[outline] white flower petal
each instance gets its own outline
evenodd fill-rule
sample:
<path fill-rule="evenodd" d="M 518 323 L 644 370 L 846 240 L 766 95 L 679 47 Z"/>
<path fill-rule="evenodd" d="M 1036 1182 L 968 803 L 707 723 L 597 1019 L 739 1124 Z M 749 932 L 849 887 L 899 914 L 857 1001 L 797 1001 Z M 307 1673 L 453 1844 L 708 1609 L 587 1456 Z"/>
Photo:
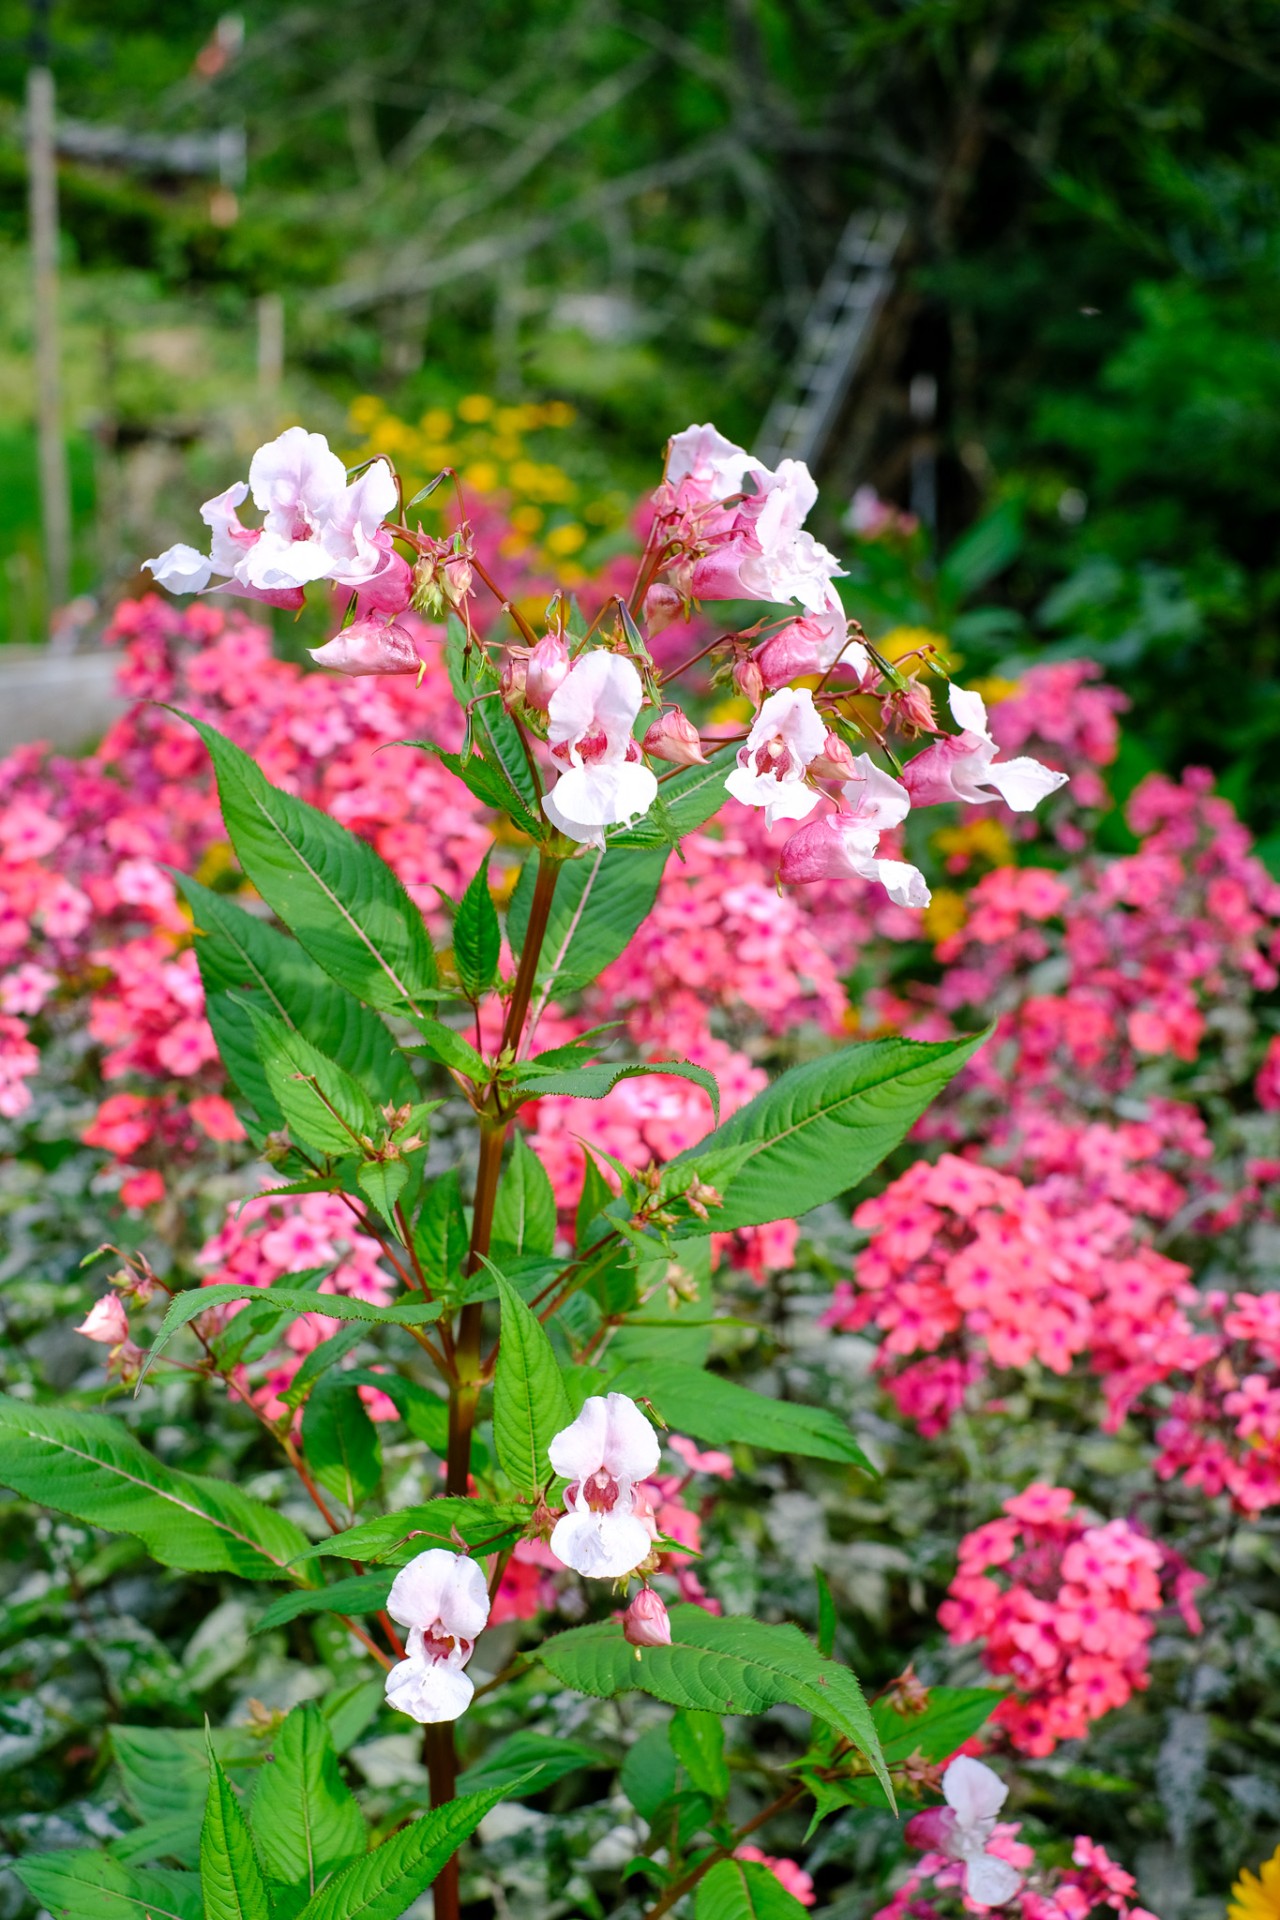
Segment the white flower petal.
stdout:
<path fill-rule="evenodd" d="M 289 539 L 293 531 L 295 518 L 301 512 L 313 528 L 323 519 L 346 488 L 346 473 L 342 461 L 331 451 L 324 436 L 295 425 L 256 451 L 250 464 L 249 481 L 255 505 L 265 514 L 267 528 Z"/>
<path fill-rule="evenodd" d="M 922 872 L 911 864 L 894 859 L 884 858 L 871 858 L 856 862 L 863 877 L 880 882 L 895 905 L 911 908 L 924 908 L 930 903 L 931 894 Z"/>
<path fill-rule="evenodd" d="M 292 540 L 268 530 L 251 546 L 247 547 L 235 570 L 238 578 L 261 590 L 277 590 L 308 585 L 327 576 L 333 569 L 334 559 L 326 547 L 316 538 Z"/>
<path fill-rule="evenodd" d="M 981 1821 L 994 1819 L 1003 1805 L 1008 1793 L 1007 1785 L 993 1769 L 969 1756 L 961 1755 L 952 1761 L 943 1775 L 942 1785 L 945 1801 L 954 1810 L 961 1828 L 971 1828 Z"/>
<path fill-rule="evenodd" d="M 616 1578 L 633 1571 L 648 1557 L 653 1545 L 652 1538 L 642 1522 L 629 1513 L 585 1513 L 574 1511 L 566 1514 L 557 1523 L 550 1540 L 551 1552 L 565 1564 L 587 1578 Z"/>
<path fill-rule="evenodd" d="M 965 1876 L 965 1890 L 968 1898 L 980 1907 L 989 1908 L 1003 1905 L 1014 1898 L 1022 1884 L 1023 1875 L 1007 1861 L 988 1853 L 967 1861 Z"/>
<path fill-rule="evenodd" d="M 422 1631 L 441 1625 L 446 1634 L 472 1642 L 488 1621 L 489 1598 L 483 1569 L 470 1557 L 435 1547 L 420 1554 L 396 1574 L 387 1602 L 387 1612 L 401 1625 Z"/>
<path fill-rule="evenodd" d="M 1067 783 L 1069 775 L 1048 768 L 1031 757 L 1024 756 L 1005 761 L 995 760 L 985 770 L 984 784 L 995 788 L 1008 806 L 1015 811 L 1031 811 L 1048 795 Z"/>
<path fill-rule="evenodd" d="M 742 490 L 746 474 L 757 464 L 749 453 L 726 438 L 711 423 L 693 425 L 672 437 L 669 443 L 665 474 L 668 483 L 675 486 L 690 476 L 704 483 L 711 498 L 726 498 Z"/>
<path fill-rule="evenodd" d="M 606 1471 L 616 1479 L 636 1483 L 647 1478 L 657 1470 L 660 1457 L 660 1446 L 656 1432 L 643 1412 L 632 1399 L 622 1393 L 610 1392 L 605 1399 L 606 1419 L 604 1452 L 601 1463 Z"/>
<path fill-rule="evenodd" d="M 543 809 L 554 824 L 571 839 L 590 844 L 602 845 L 604 827 L 629 822 L 647 812 L 657 794 L 657 779 L 650 769 L 638 762 L 607 761 L 569 768 L 560 777 L 555 788 L 543 797 Z"/>
<path fill-rule="evenodd" d="M 844 784 L 843 797 L 851 812 L 860 822 L 864 821 L 881 831 L 897 826 L 906 817 L 911 805 L 910 795 L 902 784 L 878 766 L 866 753 L 855 756 L 856 779 Z"/>
<path fill-rule="evenodd" d="M 212 562 L 208 557 L 186 543 L 177 543 L 155 558 L 143 562 L 144 567 L 150 571 L 158 584 L 173 593 L 193 593 L 202 591 L 208 584 L 212 574 Z"/>
<path fill-rule="evenodd" d="M 387 1674 L 385 1696 L 388 1704 L 423 1725 L 455 1720 L 467 1709 L 474 1695 L 474 1686 L 466 1674 L 448 1662 L 409 1658 L 394 1666 Z"/>
<path fill-rule="evenodd" d="M 977 692 L 961 688 L 956 683 L 951 683 L 948 694 L 950 709 L 957 724 L 962 730 L 975 733 L 989 739 L 985 702 Z"/>

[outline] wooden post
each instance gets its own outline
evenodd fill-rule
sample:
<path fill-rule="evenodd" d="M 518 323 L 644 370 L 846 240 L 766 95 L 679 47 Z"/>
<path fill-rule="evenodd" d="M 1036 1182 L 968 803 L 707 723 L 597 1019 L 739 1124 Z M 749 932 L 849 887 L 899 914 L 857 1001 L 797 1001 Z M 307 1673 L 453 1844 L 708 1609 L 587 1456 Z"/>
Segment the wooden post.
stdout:
<path fill-rule="evenodd" d="M 27 74 L 27 132 L 31 252 L 33 276 L 35 395 L 39 482 L 44 543 L 48 617 L 70 598 L 71 521 L 69 483 L 61 416 L 57 262 L 58 237 L 56 161 L 54 134 L 55 93 L 53 75 L 47 67 L 35 64 Z"/>

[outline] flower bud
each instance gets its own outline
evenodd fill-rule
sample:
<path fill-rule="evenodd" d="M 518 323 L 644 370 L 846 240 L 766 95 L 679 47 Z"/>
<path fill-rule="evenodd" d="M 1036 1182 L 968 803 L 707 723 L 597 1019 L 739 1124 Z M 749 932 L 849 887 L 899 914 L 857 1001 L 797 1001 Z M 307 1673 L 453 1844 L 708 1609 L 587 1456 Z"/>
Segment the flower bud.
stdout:
<path fill-rule="evenodd" d="M 451 556 L 444 564 L 441 574 L 441 590 L 448 605 L 456 611 L 460 610 L 471 591 L 473 572 L 469 556 L 464 553 Z"/>
<path fill-rule="evenodd" d="M 318 648 L 310 649 L 311 657 L 317 664 L 351 676 L 357 676 L 417 672 L 422 663 L 408 630 L 394 622 L 383 623 L 371 617 L 356 621 Z"/>
<path fill-rule="evenodd" d="M 890 693 L 882 703 L 882 719 L 887 729 L 896 726 L 909 735 L 937 731 L 931 691 L 917 680 L 912 679 L 904 686 Z"/>
<path fill-rule="evenodd" d="M 129 1329 L 126 1311 L 118 1295 L 111 1293 L 100 1298 L 89 1311 L 84 1321 L 74 1330 L 93 1342 L 115 1347 L 127 1340 Z"/>
<path fill-rule="evenodd" d="M 809 764 L 809 773 L 816 778 L 846 781 L 857 776 L 854 757 L 846 742 L 833 731 L 828 731 L 822 750 Z"/>
<path fill-rule="evenodd" d="M 732 676 L 735 687 L 756 709 L 760 706 L 764 698 L 765 684 L 761 671 L 754 658 L 748 657 L 737 662 L 734 667 Z"/>
<path fill-rule="evenodd" d="M 126 1385 L 132 1385 L 138 1378 L 146 1357 L 143 1349 L 131 1340 L 127 1339 L 111 1350 L 108 1365 L 109 1372 Z"/>
<path fill-rule="evenodd" d="M 527 697 L 528 650 L 511 648 L 506 654 L 500 676 L 500 695 L 504 706 L 508 712 L 517 711 L 524 707 Z"/>
<path fill-rule="evenodd" d="M 536 643 L 528 656 L 525 696 L 528 705 L 541 711 L 546 711 L 552 696 L 567 676 L 571 663 L 567 645 L 559 634 L 549 633 Z"/>
<path fill-rule="evenodd" d="M 671 1644 L 671 1630 L 668 1612 L 662 1599 L 652 1588 L 644 1587 L 635 1597 L 624 1613 L 622 1621 L 624 1636 L 628 1643 L 637 1648 L 666 1646 Z"/>
<path fill-rule="evenodd" d="M 648 729 L 641 742 L 642 751 L 648 755 L 681 766 L 705 764 L 705 756 L 698 731 L 685 715 L 676 708 L 665 712 Z"/>
<path fill-rule="evenodd" d="M 669 584 L 657 582 L 648 589 L 643 604 L 644 617 L 651 637 L 656 637 L 681 615 L 685 604 L 677 590 Z"/>

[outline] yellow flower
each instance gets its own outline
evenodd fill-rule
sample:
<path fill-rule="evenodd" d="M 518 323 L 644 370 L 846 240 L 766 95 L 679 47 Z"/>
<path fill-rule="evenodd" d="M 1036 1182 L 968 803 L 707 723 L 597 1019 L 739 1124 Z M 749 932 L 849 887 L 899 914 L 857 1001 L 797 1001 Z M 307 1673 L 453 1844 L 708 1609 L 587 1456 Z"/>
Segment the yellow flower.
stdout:
<path fill-rule="evenodd" d="M 934 844 L 944 857 L 956 856 L 984 861 L 997 868 L 1014 864 L 1013 844 L 1005 828 L 993 819 L 981 817 L 955 826 L 939 829 L 934 836 Z"/>
<path fill-rule="evenodd" d="M 494 405 L 492 399 L 484 395 L 474 394 L 465 397 L 458 403 L 457 410 L 458 416 L 467 423 L 474 424 L 488 420 L 493 413 Z"/>
<path fill-rule="evenodd" d="M 1232 1888 L 1232 1899 L 1227 1908 L 1228 1920 L 1280 1920 L 1280 1846 L 1271 1857 L 1260 1865 L 1260 1877 L 1243 1868 Z"/>
<path fill-rule="evenodd" d="M 452 429 L 452 417 L 448 410 L 438 407 L 434 407 L 427 410 L 421 417 L 419 423 L 420 430 L 428 441 L 446 441 Z"/>
<path fill-rule="evenodd" d="M 553 529 L 547 534 L 545 544 L 549 553 L 560 556 L 566 556 L 578 551 L 585 543 L 587 536 L 584 528 L 579 524 L 570 522 Z"/>
<path fill-rule="evenodd" d="M 964 895 L 953 889 L 939 888 L 934 891 L 929 906 L 925 908 L 922 918 L 923 927 L 928 939 L 935 944 L 941 943 L 965 925 L 967 910 Z"/>
<path fill-rule="evenodd" d="M 462 478 L 465 484 L 481 494 L 491 493 L 497 487 L 499 479 L 498 470 L 491 461 L 475 461 L 463 471 Z"/>
<path fill-rule="evenodd" d="M 524 534 L 536 533 L 541 526 L 544 518 L 542 510 L 530 504 L 523 504 L 514 508 L 510 515 L 511 525 Z"/>

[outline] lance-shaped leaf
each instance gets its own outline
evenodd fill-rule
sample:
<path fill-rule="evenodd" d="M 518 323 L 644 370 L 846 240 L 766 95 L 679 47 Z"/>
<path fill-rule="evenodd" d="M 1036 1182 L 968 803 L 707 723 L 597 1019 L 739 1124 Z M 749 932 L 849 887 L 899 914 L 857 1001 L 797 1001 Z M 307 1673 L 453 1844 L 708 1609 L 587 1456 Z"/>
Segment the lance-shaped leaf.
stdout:
<path fill-rule="evenodd" d="M 33 1501 L 103 1529 L 135 1535 L 161 1564 L 193 1571 L 221 1571 L 256 1579 L 290 1579 L 290 1563 L 307 1547 L 304 1534 L 284 1516 L 226 1482 L 173 1470 L 154 1458 L 119 1422 L 102 1415 L 39 1407 L 0 1397 L 0 1483 Z"/>
<path fill-rule="evenodd" d="M 492 1238 L 495 1245 L 513 1249 L 516 1253 L 549 1255 L 554 1247 L 557 1217 L 555 1195 L 549 1178 L 539 1158 L 518 1130 L 513 1137 L 507 1163 L 503 1171 L 494 1211 Z"/>
<path fill-rule="evenodd" d="M 728 1859 L 714 1865 L 699 1884 L 695 1910 L 695 1920 L 803 1920 L 808 1909 L 784 1887 L 771 1870 L 758 1862 Z"/>
<path fill-rule="evenodd" d="M 679 837 L 700 827 L 717 812 L 726 799 L 725 778 L 736 763 L 738 747 L 731 745 L 716 750 L 704 764 L 683 769 L 660 782 L 659 795 L 663 808 L 662 822 L 649 816 L 630 826 L 607 831 L 606 837 L 609 847 L 619 849 L 649 849 L 668 845 L 668 831 Z"/>
<path fill-rule="evenodd" d="M 385 1606 L 392 1579 L 391 1573 L 385 1572 L 355 1575 L 335 1581 L 325 1587 L 284 1594 L 265 1609 L 253 1623 L 251 1630 L 255 1634 L 269 1631 L 296 1618 L 321 1613 L 335 1613 L 349 1615 L 366 1615 L 378 1612 Z"/>
<path fill-rule="evenodd" d="M 11 1862 L 11 1869 L 40 1906 L 60 1920 L 204 1920 L 198 1875 L 169 1869 L 130 1867 L 106 1852 L 95 1848 L 88 1850 L 63 1850 L 41 1855 L 29 1855 Z"/>
<path fill-rule="evenodd" d="M 899 1764 L 918 1752 L 926 1761 L 937 1763 L 949 1757 L 981 1728 L 1004 1697 L 992 1688 L 929 1687 L 923 1711 L 908 1713 L 899 1711 L 886 1696 L 873 1704 L 872 1713 L 888 1764 Z"/>
<path fill-rule="evenodd" d="M 443 1310 L 441 1304 L 408 1297 L 384 1307 L 359 1298 L 333 1293 L 319 1293 L 277 1285 L 265 1290 L 248 1283 L 219 1283 L 212 1286 L 186 1289 L 172 1298 L 161 1327 L 140 1371 L 140 1380 L 176 1333 L 207 1310 L 241 1299 L 293 1315 L 316 1313 L 341 1321 L 385 1325 L 419 1326 L 437 1321 Z"/>
<path fill-rule="evenodd" d="M 242 867 L 262 896 L 324 970 L 368 1005 L 393 1010 L 417 1010 L 435 995 L 437 976 L 434 955 L 420 912 L 391 868 L 365 843 L 331 817 L 271 785 L 251 758 L 213 728 L 182 714 L 197 728 L 213 759 L 224 821 Z"/>
<path fill-rule="evenodd" d="M 445 655 L 452 688 L 460 705 L 469 710 L 472 735 L 487 764 L 498 773 L 519 801 L 537 818 L 539 807 L 538 789 L 516 723 L 499 698 L 497 675 L 479 649 L 469 645 L 464 625 L 456 616 L 451 615 L 447 626 Z"/>
<path fill-rule="evenodd" d="M 313 1895 L 332 1872 L 366 1853 L 367 1837 L 363 1814 L 343 1777 L 325 1719 L 313 1701 L 293 1708 L 271 1739 L 258 1775 L 252 1807 L 253 1831 L 268 1875 L 276 1881 Z"/>
<path fill-rule="evenodd" d="M 442 1546 L 457 1551 L 460 1540 L 470 1548 L 497 1551 L 509 1545 L 522 1533 L 529 1517 L 528 1507 L 457 1497 L 442 1497 L 421 1505 L 382 1515 L 302 1549 L 294 1555 L 295 1564 L 324 1556 L 401 1565 L 427 1549 Z"/>
<path fill-rule="evenodd" d="M 500 1466 L 517 1491 L 533 1495 L 553 1477 L 547 1450 L 555 1435 L 571 1424 L 573 1417 L 558 1364 L 545 1328 L 502 1274 L 496 1274 L 501 1302 L 501 1334 L 494 1385 L 494 1438 Z"/>
<path fill-rule="evenodd" d="M 434 1880 L 442 1868 L 490 1810 L 513 1789 L 505 1783 L 481 1793 L 449 1801 L 393 1835 L 373 1851 L 338 1873 L 302 1908 L 297 1920 L 398 1920 Z"/>
<path fill-rule="evenodd" d="M 547 1638 L 538 1651 L 542 1661 L 562 1684 L 591 1695 L 607 1697 L 638 1688 L 672 1705 L 724 1714 L 753 1714 L 786 1703 L 802 1708 L 836 1730 L 864 1756 L 893 1806 L 893 1795 L 875 1727 L 857 1679 L 850 1670 L 819 1654 L 798 1627 L 712 1616 L 690 1604 L 671 1608 L 671 1646 L 641 1649 L 639 1661 L 617 1622 L 600 1622 Z"/>
<path fill-rule="evenodd" d="M 723 1146 L 749 1145 L 752 1152 L 723 1190 L 724 1208 L 716 1210 L 713 1223 L 717 1232 L 801 1215 L 859 1184 L 905 1136 L 909 1129 L 988 1036 L 984 1033 L 944 1042 L 924 1043 L 895 1038 L 856 1045 L 789 1069 L 703 1141 L 671 1163 L 674 1167 Z M 696 1221 L 679 1231 L 706 1231 Z"/>
<path fill-rule="evenodd" d="M 532 839 L 539 840 L 548 836 L 547 820 L 531 809 L 504 771 L 482 752 L 451 752 L 428 739 L 401 742 L 431 754 L 445 767 L 463 781 L 472 794 L 485 805 L 506 815 L 518 829 Z"/>
<path fill-rule="evenodd" d="M 292 1134 L 303 1144 L 322 1154 L 342 1158 L 362 1151 L 362 1140 L 374 1140 L 386 1131 L 367 1092 L 341 1067 L 321 1053 L 303 1034 L 286 1026 L 250 1000 L 244 1002 L 253 1026 L 257 1049 L 270 1090 Z"/>
<path fill-rule="evenodd" d="M 501 947 L 501 932 L 488 881 L 489 856 L 485 860 L 463 895 L 453 921 L 453 953 L 455 970 L 466 997 L 474 1001 L 487 991 L 495 979 Z"/>
<path fill-rule="evenodd" d="M 347 1382 L 342 1374 L 328 1373 L 319 1380 L 306 1402 L 301 1436 L 307 1465 L 321 1485 L 352 1511 L 378 1489 L 382 1471 L 381 1451 L 376 1429 L 360 1398 L 358 1387 Z"/>
<path fill-rule="evenodd" d="M 719 1448 L 739 1442 L 804 1457 L 832 1460 L 854 1465 L 872 1473 L 874 1469 L 844 1420 L 832 1410 L 785 1401 L 759 1394 L 737 1383 L 680 1362 L 645 1359 L 629 1364 L 609 1379 L 609 1390 L 649 1399 L 670 1427 Z"/>
<path fill-rule="evenodd" d="M 719 1089 L 715 1078 L 708 1070 L 688 1061 L 659 1060 L 644 1062 L 597 1062 L 568 1069 L 560 1068 L 543 1069 L 535 1062 L 521 1063 L 518 1091 L 523 1100 L 557 1094 L 590 1099 L 602 1099 L 622 1080 L 634 1077 L 668 1076 L 680 1078 L 698 1085 L 707 1094 L 715 1119 L 719 1117 Z"/>
<path fill-rule="evenodd" d="M 654 903 L 667 856 L 666 846 L 651 851 L 615 852 L 592 849 L 564 863 L 560 870 L 540 955 L 537 978 L 539 988 L 554 998 L 575 991 L 592 981 L 621 954 Z M 526 861 L 507 911 L 507 933 L 513 952 L 519 954 L 523 948 L 534 891 L 537 861 L 535 856 Z"/>
<path fill-rule="evenodd" d="M 210 1746 L 209 1755 L 210 1778 L 200 1848 L 200 1879 L 206 1920 L 272 1920 L 265 1880 L 245 1816 L 227 1778 Z"/>

